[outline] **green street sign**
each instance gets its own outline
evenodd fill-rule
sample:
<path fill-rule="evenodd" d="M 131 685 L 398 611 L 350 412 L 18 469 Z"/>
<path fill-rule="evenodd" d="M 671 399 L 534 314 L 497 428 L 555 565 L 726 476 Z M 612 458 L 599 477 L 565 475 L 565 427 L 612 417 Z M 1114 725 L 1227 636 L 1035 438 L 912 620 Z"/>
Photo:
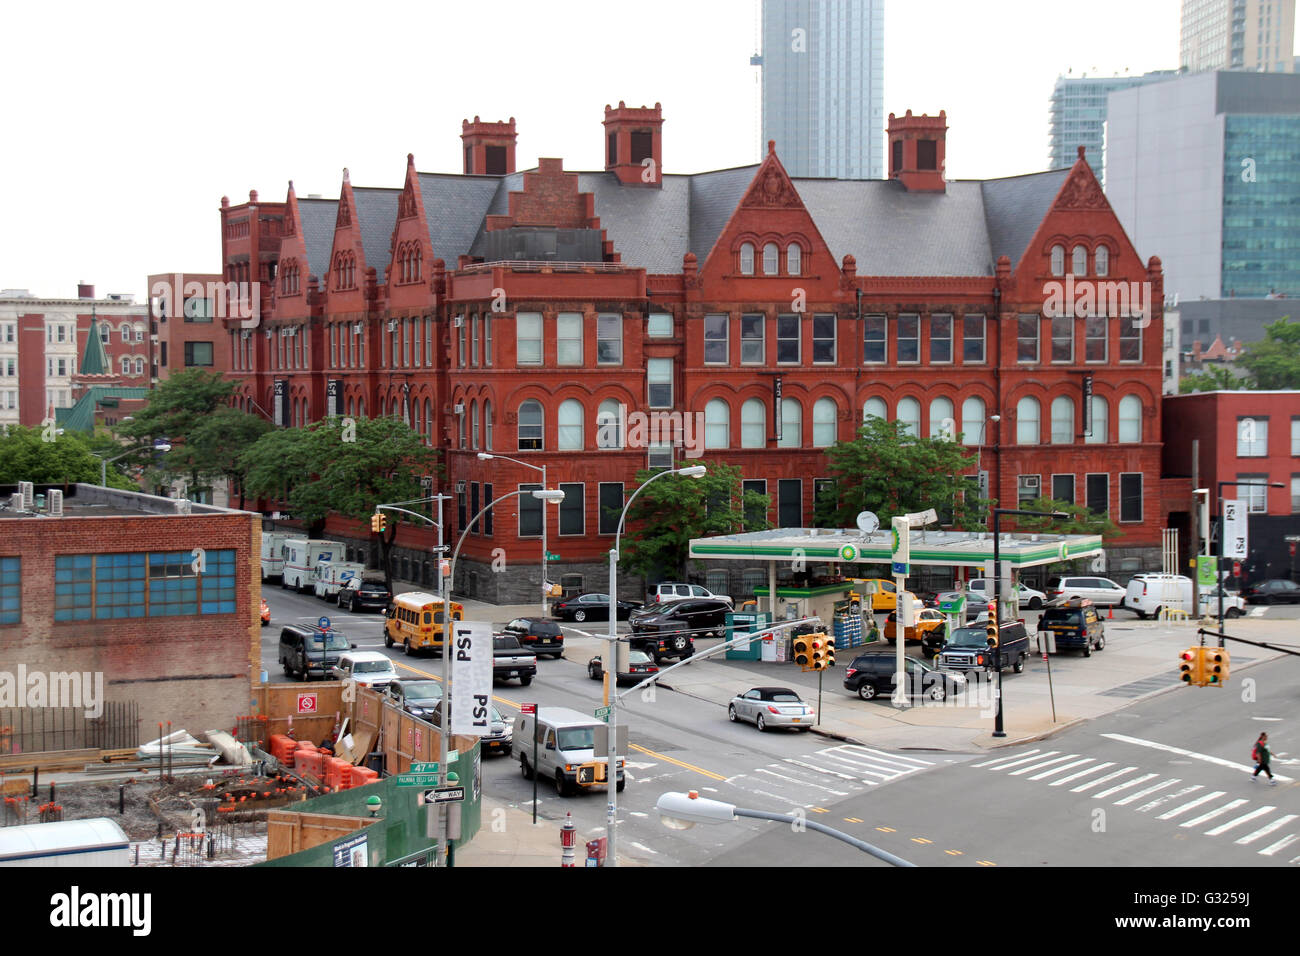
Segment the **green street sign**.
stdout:
<path fill-rule="evenodd" d="M 608 705 L 595 709 L 595 716 L 603 721 L 608 722 L 610 715 L 611 709 Z"/>
<path fill-rule="evenodd" d="M 410 766 L 408 773 L 436 773 L 440 770 L 438 762 L 413 762 Z"/>
<path fill-rule="evenodd" d="M 436 787 L 440 784 L 439 775 L 436 773 L 421 773 L 417 774 L 407 773 L 398 775 L 396 783 L 397 787 Z"/>
<path fill-rule="evenodd" d="M 557 553 L 549 552 L 549 551 L 545 553 L 546 560 L 552 561 L 556 561 L 560 560 L 560 555 Z"/>

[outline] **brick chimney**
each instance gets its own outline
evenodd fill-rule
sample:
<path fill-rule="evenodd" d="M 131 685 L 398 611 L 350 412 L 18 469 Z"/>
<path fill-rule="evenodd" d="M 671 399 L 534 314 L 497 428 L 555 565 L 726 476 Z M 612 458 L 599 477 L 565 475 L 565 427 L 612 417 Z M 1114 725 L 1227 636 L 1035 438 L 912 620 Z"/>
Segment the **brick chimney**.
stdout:
<path fill-rule="evenodd" d="M 95 288 L 93 284 L 86 283 L 84 280 L 78 282 L 78 299 L 95 299 Z"/>
<path fill-rule="evenodd" d="M 623 185 L 662 188 L 662 110 L 660 102 L 652 107 L 630 108 L 621 100 L 616 108 L 605 105 L 604 125 L 606 138 L 606 171 L 613 171 Z"/>
<path fill-rule="evenodd" d="M 887 134 L 889 145 L 889 178 L 898 180 L 910 191 L 945 191 L 944 169 L 945 161 L 946 113 L 942 109 L 936 118 L 922 114 L 915 117 L 909 109 L 902 118 L 890 113 Z"/>
<path fill-rule="evenodd" d="M 480 175 L 506 175 L 516 172 L 515 151 L 517 136 L 514 116 L 506 122 L 484 122 L 476 115 L 473 121 L 463 120 L 461 137 L 463 142 L 464 173 Z"/>

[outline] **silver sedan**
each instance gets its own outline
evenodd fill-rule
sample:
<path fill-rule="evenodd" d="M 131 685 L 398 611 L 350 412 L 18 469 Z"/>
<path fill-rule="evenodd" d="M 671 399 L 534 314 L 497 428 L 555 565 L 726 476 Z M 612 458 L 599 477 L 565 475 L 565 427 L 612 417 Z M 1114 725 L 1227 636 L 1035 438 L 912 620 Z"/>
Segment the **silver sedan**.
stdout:
<path fill-rule="evenodd" d="M 734 697 L 728 706 L 728 716 L 731 721 L 745 720 L 754 723 L 761 732 L 770 727 L 792 728 L 806 732 L 811 730 L 816 716 L 814 710 L 804 702 L 793 690 L 783 687 L 756 687 Z"/>

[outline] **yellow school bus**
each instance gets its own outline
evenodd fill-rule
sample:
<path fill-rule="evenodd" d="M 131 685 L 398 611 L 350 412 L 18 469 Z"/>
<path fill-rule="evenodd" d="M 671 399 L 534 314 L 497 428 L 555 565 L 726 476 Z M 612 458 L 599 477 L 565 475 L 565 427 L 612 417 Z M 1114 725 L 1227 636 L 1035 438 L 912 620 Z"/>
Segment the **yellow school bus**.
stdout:
<path fill-rule="evenodd" d="M 441 652 L 442 646 L 443 623 L 442 598 L 423 592 L 408 592 L 395 596 L 385 613 L 384 641 L 386 647 L 392 648 L 396 644 L 402 645 L 405 654 L 409 655 L 426 651 Z M 450 602 L 452 620 L 463 620 L 463 606 L 456 602 Z"/>

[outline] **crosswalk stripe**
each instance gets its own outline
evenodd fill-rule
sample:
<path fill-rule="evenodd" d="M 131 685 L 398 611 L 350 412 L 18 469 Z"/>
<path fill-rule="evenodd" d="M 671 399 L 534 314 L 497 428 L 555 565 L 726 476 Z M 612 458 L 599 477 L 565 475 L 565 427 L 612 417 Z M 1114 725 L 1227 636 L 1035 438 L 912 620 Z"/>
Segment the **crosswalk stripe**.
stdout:
<path fill-rule="evenodd" d="M 1031 756 L 1026 756 L 1003 764 L 999 766 L 990 766 L 989 769 L 1001 772 L 1020 765 L 1043 759 L 1061 753 L 1058 751 L 1048 751 Z"/>
<path fill-rule="evenodd" d="M 842 780 L 856 782 L 857 778 L 851 775 L 827 768 L 822 767 L 793 758 L 783 758 L 783 762 L 812 770 L 816 772 L 836 777 Z"/>
<path fill-rule="evenodd" d="M 1179 825 L 1185 828 L 1193 827 L 1219 816 L 1248 802 L 1246 799 L 1236 799 L 1218 808 Z"/>
<path fill-rule="evenodd" d="M 1191 785 L 1175 792 L 1161 796 L 1148 803 L 1136 808 L 1134 812 L 1148 812 L 1157 807 L 1204 788 L 1200 785 Z"/>
<path fill-rule="evenodd" d="M 1300 839 L 1297 835 L 1292 834 L 1287 836 L 1266 848 L 1259 851 L 1260 855 L 1271 856 Z"/>
<path fill-rule="evenodd" d="M 1069 754 L 1038 763 L 1028 765 L 1017 770 L 1011 771 L 1009 775 L 1015 776 L 1024 774 L 1073 759 L 1079 756 L 1078 754 Z"/>
<path fill-rule="evenodd" d="M 903 768 L 892 766 L 879 762 L 872 763 L 867 761 L 845 758 L 830 754 L 824 754 L 828 759 L 835 760 L 843 764 L 846 768 L 851 769 L 859 773 L 869 773 L 887 780 L 903 774 L 912 772 L 920 768 L 907 767 Z"/>
<path fill-rule="evenodd" d="M 838 791 L 818 784 L 777 773 L 766 768 L 756 768 L 755 773 L 764 773 L 795 785 L 799 787 L 811 787 L 838 796 L 845 796 L 849 794 L 845 791 Z"/>
<path fill-rule="evenodd" d="M 1115 771 L 1103 777 L 1071 789 L 1071 793 L 1080 793 L 1099 785 L 1122 776 L 1137 769 L 1137 766 L 1129 766 L 1117 771 Z"/>
<path fill-rule="evenodd" d="M 1149 773 L 1134 779 L 1126 783 L 1110 788 L 1095 795 L 1095 798 L 1100 799 L 1150 780 L 1158 776 L 1156 773 Z"/>
<path fill-rule="evenodd" d="M 1244 836 L 1233 842 L 1239 845 L 1245 845 L 1263 837 L 1286 825 L 1298 817 L 1294 814 L 1288 814 L 1262 828 Z"/>
<path fill-rule="evenodd" d="M 1042 772 L 1028 778 L 1035 781 L 1039 780 L 1062 773 L 1079 766 L 1092 762 L 1093 758 L 1084 758 L 1054 769 Z"/>
<path fill-rule="evenodd" d="M 849 751 L 855 753 L 859 752 L 869 754 L 895 762 L 906 764 L 913 764 L 919 767 L 933 766 L 935 762 L 921 758 L 883 751 L 876 749 L 854 744 L 845 744 L 836 749 Z"/>
<path fill-rule="evenodd" d="M 1157 819 L 1162 820 L 1168 820 L 1180 815 L 1212 800 L 1217 799 L 1225 795 L 1225 791 L 1213 791 L 1198 798 L 1158 816 Z"/>
<path fill-rule="evenodd" d="M 971 765 L 975 768 L 992 767 L 1002 762 L 1012 760 L 1022 756 L 1031 756 L 1041 753 L 1036 747 L 1035 749 L 1021 753 L 1011 757 L 1003 755 Z"/>
<path fill-rule="evenodd" d="M 1166 780 L 1119 800 L 1115 801 L 1115 805 L 1122 806 L 1127 805 L 1167 786 L 1171 786 L 1181 782 L 1180 778 L 1171 778 Z"/>
<path fill-rule="evenodd" d="M 888 753 L 856 745 L 844 745 L 831 750 L 837 751 L 842 755 L 842 759 L 851 759 L 863 760 L 873 765 L 892 765 L 908 769 L 918 769 L 929 766 L 933 766 L 933 762 Z"/>
<path fill-rule="evenodd" d="M 1277 809 L 1276 807 L 1270 806 L 1265 806 L 1232 820 L 1206 832 L 1206 836 L 1216 836 L 1258 817 L 1262 816 Z"/>
<path fill-rule="evenodd" d="M 1057 787 L 1093 773 L 1098 772 L 1114 765 L 1114 762 L 1104 762 L 1097 765 L 1051 783 L 1050 786 Z"/>

